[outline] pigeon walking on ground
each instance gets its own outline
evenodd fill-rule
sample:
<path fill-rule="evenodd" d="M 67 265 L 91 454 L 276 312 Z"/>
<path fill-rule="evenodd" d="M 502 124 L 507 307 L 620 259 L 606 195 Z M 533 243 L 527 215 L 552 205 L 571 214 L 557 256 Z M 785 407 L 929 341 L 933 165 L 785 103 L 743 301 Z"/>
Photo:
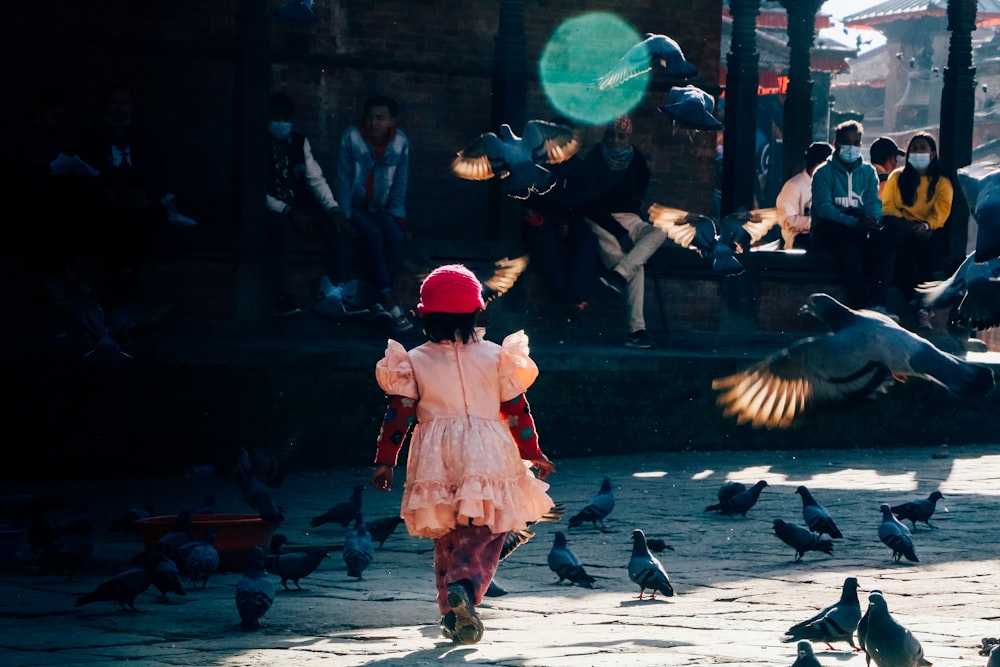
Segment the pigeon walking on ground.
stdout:
<path fill-rule="evenodd" d="M 173 559 L 165 557 L 159 557 L 153 570 L 151 582 L 154 587 L 161 593 L 161 601 L 165 603 L 168 599 L 167 594 L 172 593 L 176 595 L 182 596 L 186 595 L 182 582 L 181 573 L 176 563 Z"/>
<path fill-rule="evenodd" d="M 889 505 L 884 503 L 879 506 L 882 513 L 882 521 L 879 526 L 878 533 L 880 540 L 893 551 L 893 561 L 897 563 L 904 557 L 911 562 L 920 562 L 915 553 L 912 537 L 908 528 L 895 517 Z"/>
<path fill-rule="evenodd" d="M 370 566 L 374 559 L 374 548 L 371 537 L 365 525 L 360 523 L 351 531 L 346 536 L 342 553 L 342 557 L 347 567 L 347 575 L 362 580 L 364 571 Z"/>
<path fill-rule="evenodd" d="M 806 641 L 800 641 L 797 646 L 797 658 L 791 667 L 822 667 L 818 660 L 815 656 L 810 642 Z"/>
<path fill-rule="evenodd" d="M 760 480 L 749 488 L 739 482 L 725 482 L 718 491 L 719 502 L 706 507 L 704 511 L 718 511 L 723 514 L 729 515 L 738 513 L 745 517 L 748 511 L 756 505 L 762 491 L 767 485 L 766 480 Z"/>
<path fill-rule="evenodd" d="M 345 528 L 353 521 L 358 520 L 361 515 L 362 501 L 362 493 L 364 489 L 364 485 L 359 484 L 354 486 L 351 496 L 346 500 L 338 503 L 327 511 L 311 519 L 311 527 L 317 527 L 329 523 L 335 523 Z"/>
<path fill-rule="evenodd" d="M 180 554 L 180 550 L 187 544 L 193 541 L 193 516 L 190 509 L 182 509 L 175 518 L 172 528 L 155 543 L 154 548 L 158 545 L 163 548 L 163 555 L 174 560 L 180 567 L 184 562 L 184 558 Z"/>
<path fill-rule="evenodd" d="M 832 556 L 833 544 L 830 538 L 823 537 L 800 525 L 778 519 L 774 519 L 773 528 L 775 535 L 783 542 L 796 550 L 795 562 L 801 561 L 804 554 L 810 551 L 819 551 Z"/>
<path fill-rule="evenodd" d="M 187 551 L 186 568 L 187 575 L 192 584 L 204 589 L 208 580 L 218 569 L 220 561 L 220 555 L 216 547 L 217 537 L 217 529 L 213 526 L 207 529 L 201 540 L 197 542 Z"/>
<path fill-rule="evenodd" d="M 867 658 L 874 661 L 878 667 L 925 667 L 933 664 L 925 658 L 921 644 L 911 632 L 893 618 L 888 609 L 884 596 L 879 591 L 872 591 L 869 596 L 869 606 L 865 615 L 867 619 L 865 637 L 863 645 Z"/>
<path fill-rule="evenodd" d="M 163 554 L 158 549 L 152 549 L 149 557 L 145 558 L 140 565 L 128 569 L 100 583 L 93 591 L 78 598 L 75 604 L 79 606 L 101 601 L 115 602 L 123 609 L 138 611 L 134 604 L 136 597 L 147 589 L 152 582 L 152 574 Z"/>
<path fill-rule="evenodd" d="M 581 511 L 568 520 L 568 528 L 577 528 L 585 522 L 590 522 L 595 527 L 603 531 L 607 531 L 604 521 L 613 510 L 615 506 L 615 499 L 612 489 L 610 477 L 604 476 L 598 492 Z"/>
<path fill-rule="evenodd" d="M 57 574 L 64 574 L 69 581 L 73 581 L 75 577 L 84 566 L 91 560 L 93 553 L 93 538 L 89 535 L 69 534 L 55 539 L 43 552 L 36 556 L 34 561 L 40 575 Z"/>
<path fill-rule="evenodd" d="M 584 570 L 581 562 L 568 546 L 565 534 L 558 530 L 554 535 L 554 541 L 547 557 L 548 567 L 560 578 L 554 583 L 558 584 L 565 580 L 585 588 L 593 588 L 593 584 L 596 580 Z"/>
<path fill-rule="evenodd" d="M 833 519 L 827 509 L 814 498 L 808 488 L 804 486 L 798 486 L 795 492 L 801 496 L 803 505 L 802 510 L 804 519 L 809 528 L 819 534 L 826 534 L 833 538 L 838 539 L 844 537 L 835 524 Z"/>
<path fill-rule="evenodd" d="M 289 591 L 287 582 L 291 581 L 298 589 L 302 590 L 299 581 L 316 570 L 323 559 L 327 557 L 327 549 L 315 547 L 303 552 L 290 552 L 277 555 L 271 555 L 266 558 L 266 571 L 279 576 L 283 587 Z"/>
<path fill-rule="evenodd" d="M 561 163 L 571 158 L 580 148 L 580 141 L 575 130 L 567 126 L 540 120 L 529 120 L 525 125 L 522 136 L 518 137 L 507 123 L 499 126 L 499 135 L 492 132 L 483 133 L 457 154 L 451 166 L 453 173 L 466 180 L 508 179 L 508 196 L 518 199 L 526 199 L 533 194 L 544 195 L 556 185 L 557 180 L 553 173 L 542 165 Z"/>
<path fill-rule="evenodd" d="M 919 499 L 891 507 L 891 511 L 899 520 L 910 520 L 915 530 L 916 528 L 916 521 L 924 522 L 930 529 L 934 527 L 929 524 L 929 520 L 934 513 L 936 508 L 936 502 L 944 497 L 940 491 L 936 490 L 925 499 Z"/>
<path fill-rule="evenodd" d="M 372 541 L 378 543 L 380 549 L 384 546 L 384 542 L 390 537 L 397 527 L 404 520 L 399 516 L 394 516 L 377 519 L 366 523 L 366 527 L 371 536 Z"/>
<path fill-rule="evenodd" d="M 255 547 L 251 557 L 250 565 L 238 583 L 235 594 L 235 600 L 238 613 L 241 619 L 241 628 L 245 630 L 255 630 L 260 628 L 260 618 L 264 616 L 271 607 L 274 601 L 275 593 L 274 585 L 264 568 L 264 551 L 262 547 Z"/>
<path fill-rule="evenodd" d="M 108 530 L 112 532 L 120 532 L 124 537 L 131 533 L 137 536 L 140 534 L 139 520 L 149 518 L 156 515 L 155 510 L 152 505 L 145 504 L 131 508 L 120 515 L 109 524 Z"/>
<path fill-rule="evenodd" d="M 630 580 L 637 584 L 640 588 L 639 599 L 643 599 L 644 591 L 650 589 L 649 599 L 655 599 L 655 594 L 659 592 L 668 597 L 673 596 L 674 591 L 667 573 L 658 559 L 652 555 L 647 546 L 644 532 L 640 529 L 635 529 L 632 534 L 633 546 L 631 555 L 627 568 Z"/>
<path fill-rule="evenodd" d="M 857 579 L 852 576 L 845 579 L 839 600 L 808 619 L 792 626 L 787 630 L 781 641 L 787 643 L 795 641 L 824 642 L 833 651 L 832 642 L 846 642 L 856 651 L 862 650 L 854 642 L 853 635 L 862 616 L 859 598 L 857 593 L 859 586 Z"/>
<path fill-rule="evenodd" d="M 735 416 L 738 423 L 750 423 L 755 427 L 776 428 L 790 426 L 797 415 L 813 403 L 835 401 L 873 396 L 894 379 L 903 380 L 909 377 L 919 377 L 940 385 L 962 398 L 983 396 L 992 390 L 995 383 L 993 370 L 973 364 L 940 350 L 925 339 L 904 329 L 886 315 L 868 310 L 852 310 L 827 294 L 817 293 L 810 296 L 800 312 L 807 312 L 817 317 L 831 330 L 830 334 L 803 338 L 745 370 L 713 381 L 712 388 L 720 392 L 717 401 L 724 409 L 724 416 Z"/>
<path fill-rule="evenodd" d="M 616 87 L 655 68 L 662 69 L 669 78 L 684 79 L 694 77 L 697 73 L 695 66 L 687 61 L 678 43 L 667 35 L 647 33 L 644 40 L 630 47 L 613 68 L 599 78 L 596 83 L 600 91 Z"/>

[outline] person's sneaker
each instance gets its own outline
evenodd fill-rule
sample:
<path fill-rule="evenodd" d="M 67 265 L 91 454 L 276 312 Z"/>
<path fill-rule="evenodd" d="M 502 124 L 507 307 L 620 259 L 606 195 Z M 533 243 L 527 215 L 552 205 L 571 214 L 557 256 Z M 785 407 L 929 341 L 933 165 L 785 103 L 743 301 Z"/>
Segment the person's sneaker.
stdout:
<path fill-rule="evenodd" d="M 281 295 L 275 301 L 273 311 L 273 316 L 284 318 L 296 316 L 304 312 L 295 303 L 291 297 L 287 295 Z"/>
<path fill-rule="evenodd" d="M 652 339 L 645 330 L 639 330 L 629 334 L 626 338 L 624 345 L 627 347 L 638 349 L 650 349 L 656 346 L 655 345 Z"/>
<path fill-rule="evenodd" d="M 931 331 L 933 327 L 932 321 L 934 314 L 932 310 L 925 308 L 917 309 L 915 320 L 916 324 L 916 329 L 919 330 Z"/>
<path fill-rule="evenodd" d="M 868 310 L 879 313 L 889 318 L 898 323 L 900 318 L 899 316 L 891 312 L 883 306 L 879 305 L 875 305 L 868 308 Z"/>
<path fill-rule="evenodd" d="M 619 294 L 624 294 L 627 287 L 627 280 L 619 273 L 611 269 L 603 271 L 599 278 L 602 284 Z"/>
<path fill-rule="evenodd" d="M 379 303 L 375 303 L 370 306 L 369 311 L 371 320 L 379 322 L 385 322 L 387 323 L 392 322 L 393 318 L 391 314 Z"/>
<path fill-rule="evenodd" d="M 396 334 L 402 334 L 413 330 L 414 325 L 410 319 L 405 315 L 401 314 L 392 320 L 391 331 Z"/>
<path fill-rule="evenodd" d="M 453 641 L 463 644 L 474 644 L 481 640 L 484 632 L 484 627 L 475 610 L 469 590 L 461 583 L 449 584 L 447 591 L 447 601 L 455 616 L 453 635 Z"/>

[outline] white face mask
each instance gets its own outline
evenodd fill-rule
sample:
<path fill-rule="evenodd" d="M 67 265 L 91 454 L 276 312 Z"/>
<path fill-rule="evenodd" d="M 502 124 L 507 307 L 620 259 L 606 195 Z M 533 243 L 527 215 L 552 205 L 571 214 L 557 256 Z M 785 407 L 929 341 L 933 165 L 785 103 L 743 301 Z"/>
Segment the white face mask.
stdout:
<path fill-rule="evenodd" d="M 860 146 L 847 145 L 843 146 L 840 146 L 838 152 L 838 156 L 844 163 L 852 163 L 858 160 L 861 156 L 861 150 Z"/>
<path fill-rule="evenodd" d="M 272 136 L 277 139 L 283 139 L 288 137 L 292 128 L 292 123 L 284 121 L 270 121 L 268 125 L 268 130 L 271 135 Z"/>
<path fill-rule="evenodd" d="M 927 169 L 931 161 L 931 153 L 912 153 L 908 155 L 907 162 L 917 170 Z"/>

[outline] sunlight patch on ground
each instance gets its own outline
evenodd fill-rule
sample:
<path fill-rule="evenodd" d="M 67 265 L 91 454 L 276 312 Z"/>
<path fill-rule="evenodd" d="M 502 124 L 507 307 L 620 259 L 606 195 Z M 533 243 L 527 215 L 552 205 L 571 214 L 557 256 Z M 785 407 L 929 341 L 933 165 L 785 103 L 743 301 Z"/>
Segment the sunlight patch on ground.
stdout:
<path fill-rule="evenodd" d="M 995 477 L 990 475 L 994 473 L 1000 458 L 997 454 L 971 458 L 952 459 L 952 465 L 950 474 L 940 486 L 942 493 L 947 494 L 953 492 L 966 492 L 970 489 L 975 489 L 975 493 L 979 495 L 992 496 L 1000 496 L 1000 488 Z"/>
<path fill-rule="evenodd" d="M 645 471 L 643 472 L 636 472 L 632 474 L 633 477 L 638 478 L 658 478 L 665 477 L 668 473 L 664 471 Z"/>
<path fill-rule="evenodd" d="M 696 473 L 690 478 L 693 480 L 700 480 L 705 479 L 709 477 L 716 472 L 712 469 L 706 469 L 706 470 Z"/>
<path fill-rule="evenodd" d="M 795 487 L 803 484 L 811 489 L 827 488 L 832 489 L 881 489 L 899 491 L 911 491 L 916 489 L 918 485 L 915 473 L 909 472 L 894 474 L 884 474 L 877 470 L 860 468 L 846 468 L 827 473 L 812 475 L 806 478 L 795 478 L 775 471 L 769 466 L 755 466 L 734 471 L 727 476 L 727 480 L 738 481 L 749 484 L 761 479 L 766 480 L 769 486 L 786 486 Z"/>

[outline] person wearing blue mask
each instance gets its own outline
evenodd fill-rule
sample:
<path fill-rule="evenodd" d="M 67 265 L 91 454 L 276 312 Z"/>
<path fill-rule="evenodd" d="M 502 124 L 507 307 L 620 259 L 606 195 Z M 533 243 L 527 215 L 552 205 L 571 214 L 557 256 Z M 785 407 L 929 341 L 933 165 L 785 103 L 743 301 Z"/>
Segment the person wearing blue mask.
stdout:
<path fill-rule="evenodd" d="M 897 284 L 914 306 L 914 326 L 919 331 L 929 331 L 933 329 L 932 321 L 933 311 L 919 306 L 915 289 L 919 283 L 931 280 L 947 255 L 947 239 L 945 227 L 951 212 L 953 197 L 953 188 L 937 158 L 936 141 L 928 132 L 918 132 L 910 138 L 906 153 L 906 164 L 889 175 L 881 196 L 884 216 L 898 218 L 906 231 L 898 251 L 895 269 L 895 277 Z"/>
<path fill-rule="evenodd" d="M 814 251 L 831 253 L 843 276 L 849 306 L 853 308 L 867 308 L 895 317 L 887 308 L 890 287 L 897 251 L 903 232 L 903 226 L 898 219 L 883 220 L 877 173 L 871 164 L 863 162 L 861 151 L 863 128 L 860 122 L 851 120 L 839 124 L 835 129 L 834 153 L 814 171 L 811 187 L 812 195 L 812 237 Z"/>
<path fill-rule="evenodd" d="M 352 279 L 352 239 L 357 235 L 340 213 L 340 207 L 312 151 L 308 138 L 293 129 L 295 105 L 289 96 L 281 92 L 271 94 L 268 99 L 268 137 L 266 198 L 269 260 L 271 264 L 275 317 L 290 317 L 301 313 L 290 291 L 288 276 L 288 253 L 292 232 L 310 236 L 323 236 L 330 254 L 332 283 L 340 284 Z"/>

